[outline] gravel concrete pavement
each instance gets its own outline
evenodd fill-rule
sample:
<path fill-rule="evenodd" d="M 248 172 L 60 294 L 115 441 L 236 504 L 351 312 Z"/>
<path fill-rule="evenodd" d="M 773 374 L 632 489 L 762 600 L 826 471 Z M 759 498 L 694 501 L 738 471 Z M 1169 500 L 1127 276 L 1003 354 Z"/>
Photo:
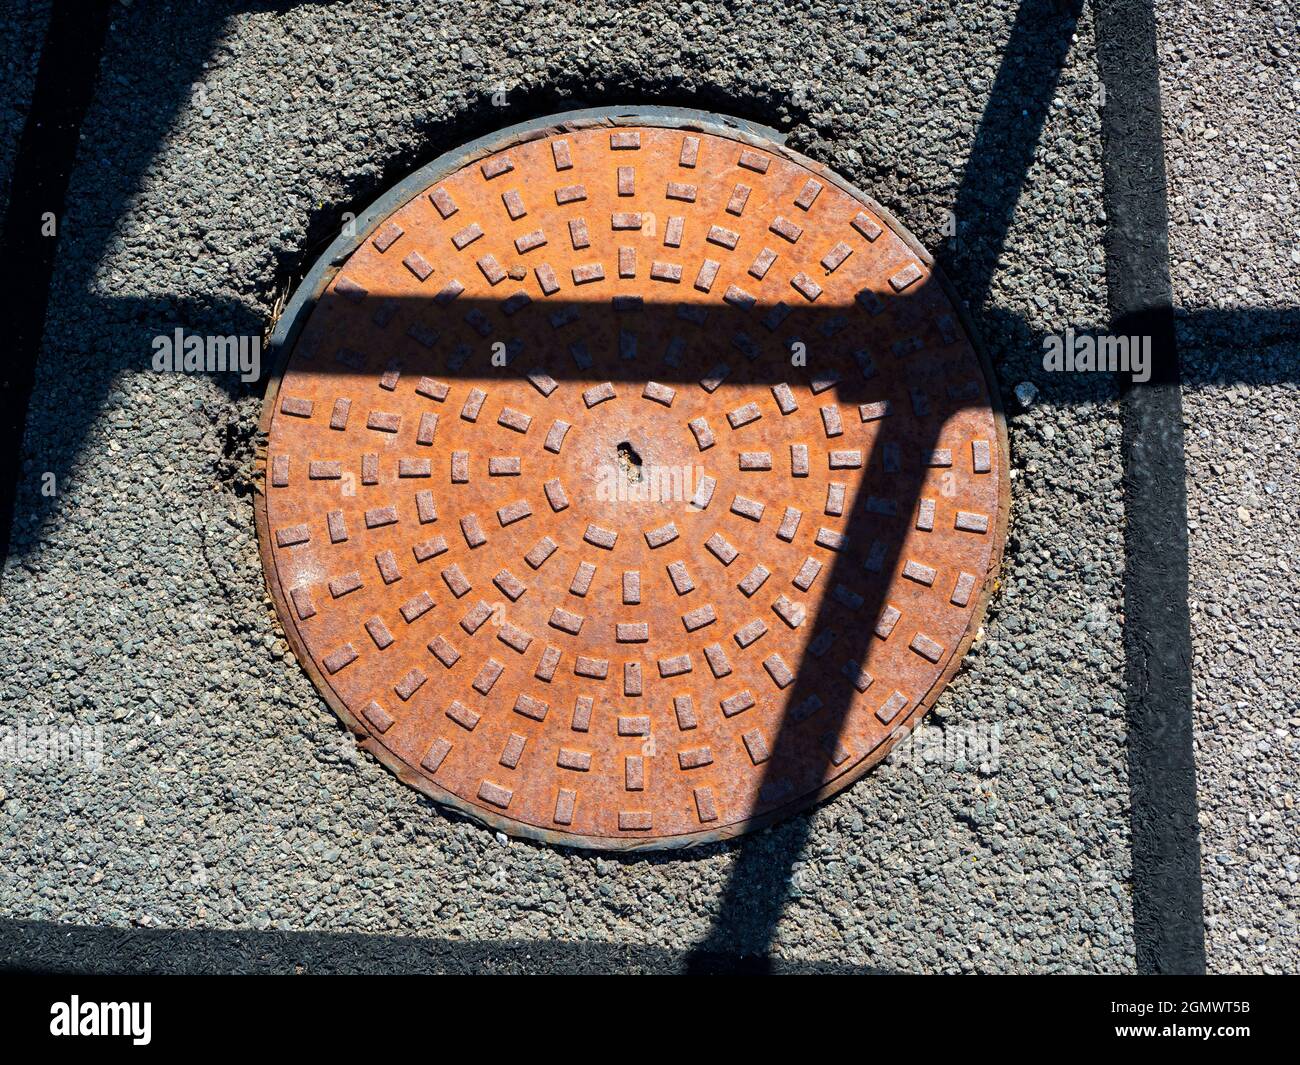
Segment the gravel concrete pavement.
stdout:
<path fill-rule="evenodd" d="M 790 131 L 792 143 L 872 193 L 942 257 L 997 365 L 1010 423 L 1015 505 L 1004 578 L 982 636 L 931 719 L 950 741 L 975 728 L 1001 728 L 998 758 L 887 765 L 815 812 L 772 946 L 776 954 L 918 972 L 1121 971 L 1132 967 L 1121 629 L 1122 516 L 1116 391 L 1109 381 L 1043 373 L 1041 335 L 1105 320 L 1097 83 L 1087 14 L 1067 52 L 1004 244 L 997 244 L 999 205 L 1016 197 L 1005 154 L 1026 131 L 1031 87 L 1049 74 L 1061 15 L 1030 18 L 1016 34 L 1016 97 L 996 100 L 981 138 L 986 155 L 957 195 L 1017 10 L 1008 1 L 913 8 L 874 4 L 500 3 L 423 8 L 327 5 L 248 13 L 212 5 L 119 6 L 75 173 L 29 424 L 13 541 L 0 608 L 0 711 L 5 722 L 102 729 L 103 765 L 0 762 L 0 911 L 9 916 L 117 925 L 384 932 L 473 939 L 600 940 L 679 948 L 707 937 L 736 851 L 720 844 L 686 856 L 616 859 L 516 843 L 447 817 L 355 749 L 283 644 L 264 593 L 248 495 L 259 395 L 229 380 L 150 372 L 150 340 L 179 326 L 197 333 L 261 332 L 283 290 L 353 204 L 364 204 L 420 162 L 487 129 L 579 104 L 669 102 L 743 114 Z M 762 949 L 767 930 L 740 927 L 733 948 Z M 755 846 L 776 856 L 793 828 L 769 830 Z M 755 894 L 784 890 L 773 861 L 773 881 L 753 884 Z M 965 203 L 953 242 L 946 211 Z M 43 473 L 56 475 L 57 494 L 41 495 Z"/>
<path fill-rule="evenodd" d="M 1300 139 L 1295 120 L 1300 93 L 1296 8 L 1287 2 L 1160 2 L 1162 93 L 1169 188 L 1171 273 L 1185 377 L 1195 707 L 1208 969 L 1213 972 L 1300 972 L 1299 895 L 1300 854 L 1300 702 L 1295 681 L 1300 660 L 1300 605 L 1294 592 L 1300 560 L 1300 482 L 1293 463 L 1300 427 Z"/>

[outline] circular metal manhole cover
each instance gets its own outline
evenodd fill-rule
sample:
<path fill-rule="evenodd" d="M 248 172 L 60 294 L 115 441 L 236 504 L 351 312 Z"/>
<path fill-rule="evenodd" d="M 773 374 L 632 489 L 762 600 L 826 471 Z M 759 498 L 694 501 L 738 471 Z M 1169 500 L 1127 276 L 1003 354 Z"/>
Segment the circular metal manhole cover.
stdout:
<path fill-rule="evenodd" d="M 985 367 L 928 256 L 878 205 L 826 170 L 746 128 L 707 115 L 619 117 L 581 113 L 514 130 L 432 164 L 375 206 L 320 264 L 278 329 L 291 354 L 265 411 L 266 469 L 258 523 L 269 584 L 291 645 L 334 710 L 401 779 L 486 824 L 532 838 L 602 848 L 679 846 L 738 834 L 843 788 L 876 762 L 934 700 L 972 638 L 1000 556 L 1007 504 L 1006 438 Z"/>

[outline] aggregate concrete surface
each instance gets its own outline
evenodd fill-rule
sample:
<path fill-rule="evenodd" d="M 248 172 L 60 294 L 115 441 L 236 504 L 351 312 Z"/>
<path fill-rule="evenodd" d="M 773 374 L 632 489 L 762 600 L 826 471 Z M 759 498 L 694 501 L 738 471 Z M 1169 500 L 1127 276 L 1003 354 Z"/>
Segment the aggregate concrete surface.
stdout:
<path fill-rule="evenodd" d="M 437 152 L 532 114 L 603 103 L 680 103 L 748 116 L 790 131 L 792 143 L 875 195 L 941 257 L 996 362 L 1010 423 L 1014 509 L 1003 582 L 982 635 L 931 719 L 951 742 L 975 727 L 1002 729 L 997 758 L 889 763 L 814 812 L 771 948 L 779 956 L 920 972 L 1120 971 L 1132 968 L 1121 626 L 1122 510 L 1116 393 L 1112 381 L 1043 373 L 1041 335 L 1105 321 L 1099 121 L 1090 14 L 1065 41 L 1066 60 L 1003 245 L 995 222 L 1016 191 L 1006 154 L 1028 124 L 1027 88 L 1050 74 L 1062 16 L 1052 4 L 1017 31 L 1015 92 L 994 102 L 980 138 L 989 154 L 970 169 L 955 241 L 948 220 L 1017 10 L 1007 1 L 956 5 L 499 2 L 494 4 L 300 6 L 281 12 L 183 4 L 119 5 L 75 171 L 27 432 L 13 539 L 0 605 L 3 722 L 103 728 L 103 764 L 96 770 L 54 759 L 0 762 L 0 913 L 13 917 L 125 926 L 378 932 L 473 940 L 601 941 L 682 949 L 707 938 L 736 855 L 732 844 L 669 857 L 617 859 L 514 842 L 445 815 L 355 748 L 286 649 L 263 588 L 249 496 L 259 392 L 225 378 L 153 373 L 150 341 L 178 326 L 202 334 L 262 332 L 283 292 L 342 218 Z M 789 823 L 758 836 L 753 849 L 776 856 L 797 827 Z M 750 897 L 784 892 L 784 866 L 774 859 Z M 731 948 L 764 950 L 766 930 L 740 925 Z M 56 494 L 41 495 L 44 472 L 56 475 Z"/>
<path fill-rule="evenodd" d="M 1300 434 L 1300 335 L 1295 309 L 1300 302 L 1300 135 L 1295 120 L 1300 97 L 1297 8 L 1288 2 L 1160 2 L 1162 93 L 1170 206 L 1171 273 L 1183 367 L 1190 544 L 1190 599 L 1195 660 L 1194 701 L 1208 969 L 1213 972 L 1300 972 L 1297 892 L 1300 859 L 1300 700 L 1295 683 L 1300 657 L 1300 608 L 1295 591 L 1300 565 L 1300 481 L 1293 460 Z M 1292 309 L 1289 327 L 1278 320 L 1285 308 Z"/>
<path fill-rule="evenodd" d="M 50 3 L 33 0 L 16 9 L 6 21 L 5 33 L 0 39 L 0 219 L 8 205 L 10 181 L 21 134 L 29 111 L 43 39 L 49 19 Z"/>

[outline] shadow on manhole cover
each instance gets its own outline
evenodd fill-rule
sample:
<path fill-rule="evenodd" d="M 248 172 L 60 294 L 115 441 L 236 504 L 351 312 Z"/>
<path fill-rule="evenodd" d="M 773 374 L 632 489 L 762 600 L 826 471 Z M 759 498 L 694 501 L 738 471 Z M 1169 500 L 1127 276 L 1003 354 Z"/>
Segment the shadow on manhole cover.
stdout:
<path fill-rule="evenodd" d="M 434 162 L 381 200 L 315 267 L 277 329 L 288 356 L 265 409 L 266 471 L 257 517 L 268 581 L 291 646 L 331 706 L 372 752 L 410 785 L 488 825 L 531 838 L 597 848 L 675 847 L 736 835 L 843 789 L 879 760 L 934 700 L 972 640 L 1000 557 L 1008 503 L 1005 434 L 984 363 L 929 256 L 880 206 L 829 171 L 781 147 L 774 132 L 695 112 L 575 113 L 513 129 Z"/>

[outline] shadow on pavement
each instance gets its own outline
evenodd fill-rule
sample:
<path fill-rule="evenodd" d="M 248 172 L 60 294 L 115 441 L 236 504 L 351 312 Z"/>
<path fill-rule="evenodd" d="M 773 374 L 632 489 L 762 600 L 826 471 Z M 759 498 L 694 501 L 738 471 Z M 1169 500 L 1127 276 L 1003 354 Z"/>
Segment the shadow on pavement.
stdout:
<path fill-rule="evenodd" d="M 1021 5 L 954 204 L 954 213 L 968 232 L 978 228 L 984 235 L 959 249 L 937 250 L 978 323 L 996 324 L 1019 345 L 1040 352 L 1043 337 L 1026 323 L 988 306 L 989 291 L 1082 6 L 1080 0 L 1027 0 Z M 129 933 L 148 945 L 133 953 L 126 932 L 9 922 L 4 933 L 15 946 L 7 953 L 15 971 L 91 969 L 98 950 L 122 950 L 123 969 L 147 969 L 166 954 L 172 971 L 184 970 L 192 953 L 196 968 L 276 968 L 297 954 L 319 961 L 335 949 L 353 949 L 363 937 L 221 933 Z M 62 480 L 76 461 L 80 442 L 118 373 L 148 369 L 148 337 L 168 332 L 178 323 L 198 334 L 260 334 L 264 324 L 255 312 L 239 303 L 164 298 L 99 300 L 102 318 L 139 341 L 113 366 L 63 353 L 67 373 L 78 380 L 78 400 L 68 408 L 62 448 L 38 460 Z M 762 969 L 786 895 L 766 890 L 774 878 L 785 883 L 808 835 L 807 818 L 797 818 L 781 829 L 744 838 L 712 933 L 692 957 L 672 963 L 709 971 L 723 955 L 751 954 Z M 39 210 L 60 210 L 75 149 L 79 102 L 71 97 L 45 105 L 73 52 L 98 64 L 96 42 L 68 18 L 73 5 L 57 4 L 33 109 L 64 107 L 63 145 L 27 138 L 19 159 L 7 227 L 7 251 L 37 249 L 22 225 Z M 228 12 L 216 11 L 190 21 L 173 54 L 150 60 L 170 72 L 148 110 L 116 119 L 122 123 L 127 167 L 142 177 L 195 83 Z M 1226 357 L 1201 380 L 1183 378 L 1183 387 L 1247 379 L 1232 365 L 1232 347 L 1266 343 L 1290 352 L 1300 329 L 1300 310 L 1243 308 L 1179 313 L 1179 326 L 1222 340 Z M 18 371 L 32 372 L 42 335 L 54 253 L 53 242 L 34 257 L 39 265 L 6 291 L 15 311 L 17 349 L 27 362 Z M 650 958 L 652 954 L 612 947 L 614 953 L 582 955 L 580 949 L 533 943 L 522 945 L 479 945 L 457 956 L 509 967 L 519 952 L 555 951 L 568 967 L 595 955 L 600 972 L 618 959 Z M 856 549 L 838 556 L 824 587 L 831 587 L 861 561 L 860 549 L 878 519 L 861 511 L 856 502 L 846 527 Z M 29 401 L 21 376 L 8 386 L 6 426 L 16 453 Z M 509 112 L 486 112 L 500 125 L 569 103 L 546 93 Z M 1296 382 L 1296 362 L 1282 358 L 1272 370 L 1252 371 L 1251 383 Z M 681 99 L 666 85 L 642 90 L 675 102 L 735 111 L 738 105 L 715 99 Z M 113 229 L 107 225 L 84 249 L 89 263 L 102 260 Z M 406 940 L 372 937 L 406 951 L 410 967 L 435 963 Z M 898 482 L 900 512 L 910 512 L 918 486 L 914 473 Z M 790 773 L 784 728 L 768 771 L 775 776 Z M 448 128 L 430 137 L 434 150 L 449 147 L 467 137 L 464 127 Z M 7 476 L 4 497 L 6 517 L 21 479 L 32 477 L 30 465 Z M 125 200 L 95 205 L 100 218 L 115 220 L 127 210 Z M 1076 382 L 1062 379 L 1048 401 L 1072 403 Z M 813 624 L 838 622 L 835 603 L 822 600 Z M 16 560 L 39 542 L 39 530 L 11 546 Z M 833 733 L 847 703 L 826 707 L 827 729 Z M 82 955 L 76 959 L 53 948 L 55 935 Z M 879 616 L 879 593 L 861 611 L 862 618 Z M 852 636 L 855 652 L 865 651 L 867 625 Z M 249 389 L 223 376 L 232 396 L 245 397 Z M 89 103 L 90 83 L 69 88 L 83 94 L 80 111 Z M 393 161 L 389 175 L 408 170 L 414 161 Z M 31 174 L 58 154 L 54 173 Z M 773 972 L 785 964 L 772 958 Z"/>

